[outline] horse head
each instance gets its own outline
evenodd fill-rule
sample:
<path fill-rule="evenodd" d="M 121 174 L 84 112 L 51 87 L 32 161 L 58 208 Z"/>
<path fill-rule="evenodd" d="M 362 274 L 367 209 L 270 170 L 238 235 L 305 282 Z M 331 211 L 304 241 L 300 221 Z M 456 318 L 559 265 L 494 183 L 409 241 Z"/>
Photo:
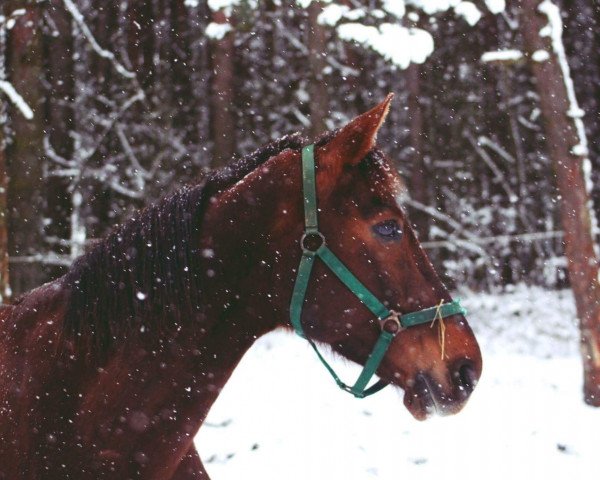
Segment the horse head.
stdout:
<path fill-rule="evenodd" d="M 280 256 L 282 251 L 293 258 L 292 262 L 281 261 L 277 278 L 296 278 L 291 310 L 296 309 L 296 330 L 312 342 L 329 345 L 334 352 L 364 366 L 375 353 L 374 347 L 381 338 L 382 330 L 387 330 L 389 347 L 378 355 L 383 358 L 373 367 L 381 380 L 404 389 L 404 403 L 415 418 L 424 419 L 431 413 L 450 414 L 461 410 L 481 375 L 482 361 L 478 344 L 464 316 L 465 311 L 452 300 L 422 248 L 400 204 L 403 193 L 403 180 L 376 145 L 377 132 L 385 118 L 391 101 L 391 94 L 384 102 L 356 118 L 338 131 L 317 142 L 308 153 L 314 163 L 314 180 L 304 178 L 304 189 L 301 178 L 310 167 L 304 165 L 300 174 L 298 154 L 283 156 L 295 164 L 291 173 L 281 175 L 281 185 L 293 185 L 274 209 L 286 214 L 271 234 Z M 374 307 L 369 308 L 365 296 L 371 294 L 385 313 L 378 316 Z M 337 262 L 328 262 L 324 255 L 315 254 L 324 245 Z M 348 285 L 356 280 L 368 291 L 365 295 Z M 397 319 L 409 318 L 421 320 L 406 328 Z M 336 378 L 339 384 L 358 396 L 364 396 L 364 390 L 354 391 Z M 339 269 L 347 271 L 354 280 L 345 281 Z M 310 227 L 309 208 L 314 209 L 312 222 L 319 225 Z M 442 305 L 451 306 L 444 316 L 440 314 Z M 306 198 L 314 188 L 314 205 Z M 289 326 L 289 320 L 285 317 L 281 322 Z M 301 263 L 311 263 L 307 270 Z M 297 263 L 303 249 L 302 260 Z"/>

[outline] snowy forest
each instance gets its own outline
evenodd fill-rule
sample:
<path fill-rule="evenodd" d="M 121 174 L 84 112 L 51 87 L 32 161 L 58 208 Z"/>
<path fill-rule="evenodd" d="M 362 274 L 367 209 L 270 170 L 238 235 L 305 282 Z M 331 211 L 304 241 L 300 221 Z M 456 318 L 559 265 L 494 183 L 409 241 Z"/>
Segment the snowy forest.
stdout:
<path fill-rule="evenodd" d="M 529 311 L 538 320 L 574 339 L 565 356 L 578 357 L 581 341 L 586 378 L 585 403 L 600 406 L 600 292 L 597 218 L 600 214 L 600 6 L 593 0 L 297 0 L 285 3 L 279 0 L 0 0 L 0 292 L 6 304 L 37 286 L 63 275 L 78 256 L 137 210 L 276 139 L 299 130 L 311 138 L 341 126 L 394 92 L 394 103 L 377 141 L 406 183 L 403 204 L 431 261 L 450 288 L 475 295 L 467 304 L 499 338 L 504 336 L 494 324 L 496 294 L 541 299 Z M 503 344 L 558 361 L 552 348 L 530 346 L 539 340 L 526 328 L 523 342 L 508 334 Z M 228 460 L 223 434 L 216 427 L 206 436 L 214 445 L 214 472 L 226 473 Z M 590 410 L 582 404 L 578 370 L 564 382 L 585 410 L 578 418 L 581 425 L 592 424 Z M 389 464 L 380 475 L 344 474 L 344 478 L 393 478 Z M 240 475 L 251 465 L 238 453 L 233 476 Z M 579 471 L 589 475 L 594 453 L 590 453 Z M 304 478 L 342 478 L 334 473 L 326 477 L 303 469 Z M 420 453 L 411 454 L 410 471 L 418 472 Z M 507 321 L 521 322 L 525 312 L 506 314 Z M 255 441 L 237 436 L 239 452 Z M 431 476 L 442 474 L 440 463 L 430 462 Z M 213 422 L 227 422 L 220 409 Z M 577 455 L 589 452 L 582 439 Z M 557 309 L 542 305 L 559 298 Z M 452 426 L 460 430 L 460 414 Z M 563 467 L 550 461 L 548 469 Z"/>

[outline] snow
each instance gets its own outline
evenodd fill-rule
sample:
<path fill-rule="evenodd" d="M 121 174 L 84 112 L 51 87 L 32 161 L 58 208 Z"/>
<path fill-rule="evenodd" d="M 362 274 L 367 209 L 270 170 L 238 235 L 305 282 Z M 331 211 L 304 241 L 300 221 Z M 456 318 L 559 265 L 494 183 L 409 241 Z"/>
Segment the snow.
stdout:
<path fill-rule="evenodd" d="M 355 8 L 357 9 L 350 10 L 345 14 L 345 18 L 351 21 L 356 21 L 365 17 L 366 15 L 364 9 L 359 8 Z M 376 19 L 378 10 L 374 10 L 370 12 Z"/>
<path fill-rule="evenodd" d="M 486 7 L 487 7 L 489 11 L 493 14 L 498 14 L 504 11 L 506 7 L 506 5 L 505 0 L 485 0 Z"/>
<path fill-rule="evenodd" d="M 484 62 L 511 61 L 517 61 L 523 57 L 523 53 L 517 50 L 509 49 L 511 50 L 505 50 L 493 51 L 485 52 L 481 57 L 481 61 Z"/>
<path fill-rule="evenodd" d="M 33 119 L 34 115 L 32 110 L 22 96 L 18 93 L 10 82 L 4 80 L 0 80 L 0 92 L 4 92 L 9 99 L 25 118 L 29 120 Z"/>
<path fill-rule="evenodd" d="M 232 26 L 228 23 L 218 23 L 212 22 L 206 26 L 205 35 L 209 38 L 217 40 L 221 40 L 226 34 L 232 30 Z"/>
<path fill-rule="evenodd" d="M 464 1 L 454 7 L 455 14 L 462 17 L 470 26 L 474 26 L 481 18 L 482 14 L 472 2 Z"/>
<path fill-rule="evenodd" d="M 408 29 L 397 24 L 383 23 L 379 27 L 369 26 L 358 23 L 345 23 L 337 27 L 338 36 L 343 40 L 356 42 L 375 51 L 395 66 L 404 69 L 408 67 L 410 63 L 423 63 L 433 51 L 434 44 L 432 36 L 426 31 L 415 28 Z"/>
<path fill-rule="evenodd" d="M 81 206 L 83 202 L 83 196 L 79 191 L 74 191 L 72 194 L 71 201 L 72 207 L 71 218 L 70 255 L 73 260 L 81 255 L 84 251 L 87 234 L 85 225 L 82 221 L 81 216 Z"/>
<path fill-rule="evenodd" d="M 599 410 L 583 405 L 581 389 L 581 371 L 573 301 L 570 292 L 552 292 L 536 288 L 519 286 L 500 294 L 461 293 L 470 312 L 468 317 L 479 339 L 484 358 L 484 375 L 467 405 L 459 415 L 416 422 L 402 405 L 401 392 L 390 387 L 368 399 L 357 400 L 337 388 L 305 342 L 291 334 L 276 332 L 260 339 L 242 361 L 208 416 L 207 422 L 196 438 L 196 445 L 212 480 L 251 478 L 298 480 L 302 479 L 393 480 L 400 478 L 452 478 L 460 476 L 461 480 L 595 478 L 597 470 L 597 433 L 600 428 Z M 360 368 L 332 357 L 333 366 L 348 379 L 354 379 Z"/>
<path fill-rule="evenodd" d="M 571 105 L 571 106 L 567 112 L 567 116 L 574 118 L 583 118 L 585 114 L 585 111 L 577 106 L 578 105 Z"/>
<path fill-rule="evenodd" d="M 7 284 L 3 293 L 3 299 L 9 299 L 11 298 L 13 293 L 11 287 L 8 285 Z"/>
<path fill-rule="evenodd" d="M 542 62 L 547 61 L 550 57 L 549 53 L 545 50 L 536 50 L 532 55 L 532 59 L 537 62 Z"/>
<path fill-rule="evenodd" d="M 296 4 L 302 8 L 308 8 L 312 2 L 316 0 L 295 0 Z M 320 0 L 318 1 L 322 4 L 328 4 L 332 2 L 332 0 Z"/>
<path fill-rule="evenodd" d="M 345 15 L 350 9 L 348 6 L 335 4 L 331 4 L 324 7 L 322 11 L 319 15 L 317 19 L 318 23 L 322 25 L 335 26 Z"/>
<path fill-rule="evenodd" d="M 420 18 L 417 12 L 410 12 L 407 14 L 407 18 L 412 22 L 416 23 L 418 22 Z"/>
<path fill-rule="evenodd" d="M 407 0 L 406 4 L 410 4 L 422 10 L 427 14 L 432 15 L 437 13 L 444 12 L 456 6 L 462 2 L 459 0 Z"/>
<path fill-rule="evenodd" d="M 583 163 L 584 178 L 591 178 L 591 165 L 587 157 L 588 153 L 587 149 L 585 145 L 577 144 L 571 148 L 571 153 L 576 156 L 585 157 L 582 159 Z M 590 187 L 588 184 L 588 190 Z M 588 168 L 588 164 L 590 165 Z"/>
<path fill-rule="evenodd" d="M 213 11 L 217 11 L 222 9 L 227 10 L 225 9 L 230 9 L 240 4 L 240 0 L 208 0 L 208 4 L 209 8 Z"/>
<path fill-rule="evenodd" d="M 402 0 L 382 0 L 382 6 L 383 10 L 396 17 L 400 19 L 404 17 L 406 10 L 405 2 Z"/>

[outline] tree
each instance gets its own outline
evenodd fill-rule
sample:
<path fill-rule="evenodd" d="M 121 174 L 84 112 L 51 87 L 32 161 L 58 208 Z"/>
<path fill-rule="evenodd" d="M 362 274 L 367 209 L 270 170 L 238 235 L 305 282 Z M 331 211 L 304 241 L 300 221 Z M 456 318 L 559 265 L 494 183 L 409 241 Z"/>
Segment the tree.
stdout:
<path fill-rule="evenodd" d="M 409 130 L 410 145 L 411 149 L 410 162 L 410 192 L 411 198 L 423 205 L 428 205 L 428 193 L 426 175 L 426 167 L 424 155 L 424 117 L 420 102 L 421 102 L 420 88 L 421 78 L 421 67 L 413 62 L 406 70 L 406 83 L 408 90 L 408 113 L 410 125 Z M 421 211 L 417 210 L 410 215 L 415 224 L 417 232 L 421 240 L 425 240 L 428 236 L 428 217 Z"/>
<path fill-rule="evenodd" d="M 9 276 L 8 233 L 8 225 L 7 192 L 8 182 L 6 160 L 6 137 L 5 132 L 7 120 L 7 103 L 0 99 L 0 302 L 9 302 L 11 296 Z M 7 82 L 5 62 L 6 48 L 6 26 L 8 14 L 7 6 L 3 3 L 0 7 L 0 82 Z M 0 92 L 0 98 L 3 94 L 4 93 Z"/>
<path fill-rule="evenodd" d="M 11 115 L 12 139 L 6 150 L 9 181 L 8 199 L 10 236 L 9 237 L 9 254 L 24 257 L 24 263 L 14 264 L 11 273 L 11 282 L 14 290 L 22 292 L 37 286 L 46 279 L 44 269 L 38 264 L 29 262 L 28 258 L 36 254 L 44 243 L 42 232 L 43 192 L 44 193 L 42 151 L 44 126 L 43 101 L 41 82 L 43 78 L 43 54 L 41 33 L 38 27 L 42 14 L 42 5 L 35 0 L 11 0 L 7 2 L 9 11 L 23 11 L 23 15 L 18 16 L 14 25 L 8 35 L 7 67 L 8 79 L 32 109 L 33 116 L 29 119 L 21 115 Z"/>
<path fill-rule="evenodd" d="M 574 294 L 580 326 L 584 373 L 584 399 L 589 405 L 600 406 L 600 293 L 598 248 L 594 238 L 595 217 L 590 198 L 591 192 L 591 166 L 588 156 L 587 141 L 582 119 L 583 112 L 578 106 L 562 39 L 562 23 L 559 8 L 549 0 L 521 0 L 520 5 L 520 28 L 529 61 L 536 83 L 545 128 L 548 154 L 552 161 L 560 197 L 560 215 L 565 234 L 564 239 L 570 281 Z"/>
<path fill-rule="evenodd" d="M 62 0 L 50 0 L 50 12 L 52 22 L 45 31 L 43 36 L 46 79 L 48 87 L 44 92 L 45 102 L 45 134 L 44 143 L 54 151 L 60 158 L 69 159 L 73 156 L 73 139 L 71 135 L 73 124 L 74 77 L 73 72 L 73 41 L 71 17 L 65 8 Z M 70 238 L 71 229 L 70 220 L 72 212 L 71 196 L 68 191 L 69 183 L 66 177 L 53 175 L 54 169 L 49 168 L 48 162 L 44 162 L 44 169 L 47 200 L 45 204 L 45 232 L 48 245 L 58 255 L 70 253 L 67 243 Z M 61 273 L 62 269 L 50 272 L 53 277 Z"/>
<path fill-rule="evenodd" d="M 322 6 L 321 2 L 313 2 L 308 6 L 307 41 L 309 58 L 310 72 L 308 80 L 310 121 L 310 134 L 312 138 L 316 138 L 319 134 L 327 129 L 325 122 L 328 116 L 329 108 L 329 99 L 327 85 L 325 79 L 325 73 L 327 49 L 327 32 L 323 26 L 319 23 L 318 18 L 322 10 Z"/>
<path fill-rule="evenodd" d="M 234 74 L 235 62 L 234 33 L 232 23 L 231 12 L 226 9 L 220 9 L 212 12 L 212 21 L 208 35 L 213 39 L 211 46 L 212 50 L 211 115 L 211 139 L 213 143 L 213 161 L 212 166 L 217 167 L 222 166 L 231 160 L 235 153 L 235 118 L 234 113 L 235 101 Z"/>

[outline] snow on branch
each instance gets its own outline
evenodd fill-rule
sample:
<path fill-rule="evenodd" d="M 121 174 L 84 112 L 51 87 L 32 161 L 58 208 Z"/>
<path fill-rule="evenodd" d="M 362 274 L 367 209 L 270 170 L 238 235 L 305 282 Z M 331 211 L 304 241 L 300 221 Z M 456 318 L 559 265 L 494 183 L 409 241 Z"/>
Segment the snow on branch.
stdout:
<path fill-rule="evenodd" d="M 220 40 L 224 38 L 232 29 L 231 24 L 227 23 L 220 23 L 212 22 L 205 28 L 205 35 L 209 38 L 215 40 Z"/>
<path fill-rule="evenodd" d="M 66 159 L 58 154 L 53 147 L 51 143 L 48 135 L 45 135 L 43 140 L 44 152 L 47 157 L 52 161 L 61 166 L 67 168 L 76 168 L 76 163 L 72 161 Z"/>
<path fill-rule="evenodd" d="M 436 219 L 445 223 L 457 233 L 462 233 L 465 239 L 454 238 L 448 233 L 448 241 L 451 243 L 459 244 L 463 247 L 476 253 L 485 259 L 489 256 L 485 250 L 480 246 L 480 242 L 478 237 L 465 229 L 460 223 L 448 215 L 441 212 L 435 208 L 421 203 L 409 197 L 406 202 L 409 206 L 425 213 Z"/>
<path fill-rule="evenodd" d="M 17 256 L 9 258 L 9 262 L 13 264 L 26 264 L 39 263 L 44 265 L 63 266 L 67 267 L 71 265 L 73 260 L 70 256 L 64 255 L 60 255 L 53 252 L 49 252 L 47 253 L 43 253 L 26 256 Z"/>
<path fill-rule="evenodd" d="M 487 147 L 494 151 L 501 157 L 509 163 L 513 164 L 517 163 L 516 162 L 515 158 L 496 142 L 488 137 L 483 135 L 482 135 L 477 138 L 477 143 L 483 147 Z"/>
<path fill-rule="evenodd" d="M 463 1 L 454 7 L 455 14 L 460 16 L 471 26 L 473 26 L 481 19 L 482 15 L 481 13 L 474 3 L 466 1 Z"/>
<path fill-rule="evenodd" d="M 407 28 L 397 24 L 383 23 L 377 27 L 365 25 L 354 22 L 340 24 L 337 28 L 338 35 L 342 40 L 355 42 L 365 47 L 372 49 L 394 65 L 404 70 L 412 63 L 423 63 L 434 50 L 434 42 L 432 36 L 424 30 L 416 28 Z"/>
<path fill-rule="evenodd" d="M 227 17 L 231 16 L 233 9 L 241 4 L 243 0 L 208 0 L 208 6 L 212 12 L 223 11 Z M 247 1 L 249 7 L 253 9 L 257 8 L 258 4 L 257 0 Z"/>
<path fill-rule="evenodd" d="M 345 41 L 354 42 L 377 53 L 394 66 L 404 70 L 412 63 L 422 63 L 432 54 L 434 47 L 433 38 L 429 32 L 420 28 L 409 28 L 398 21 L 407 17 L 412 20 L 419 17 L 414 10 L 419 10 L 428 15 L 433 15 L 453 9 L 455 15 L 463 18 L 470 26 L 474 26 L 482 17 L 482 13 L 474 2 L 457 0 L 382 0 L 380 8 L 367 10 L 357 2 L 351 3 L 356 8 L 352 8 L 347 3 L 330 0 L 319 0 L 323 7 L 317 19 L 318 23 L 334 28 L 339 38 Z M 505 0 L 486 0 L 485 4 L 491 13 L 496 14 L 503 12 L 505 8 Z M 296 4 L 306 9 L 314 0 L 295 0 Z M 209 0 L 210 2 L 225 3 L 235 2 L 237 0 Z M 407 7 L 412 8 L 407 14 Z M 387 18 L 387 23 L 381 21 Z"/>
<path fill-rule="evenodd" d="M 527 232 L 525 233 L 509 234 L 492 236 L 480 237 L 478 239 L 478 243 L 482 245 L 489 245 L 498 243 L 521 242 L 531 242 L 562 238 L 564 237 L 564 231 L 555 230 L 553 231 Z M 436 240 L 420 243 L 425 248 L 448 248 L 448 240 L 434 241 Z"/>
<path fill-rule="evenodd" d="M 484 162 L 488 166 L 495 176 L 496 180 L 502 187 L 506 193 L 511 203 L 515 203 L 518 201 L 518 197 L 513 191 L 501 170 L 494 162 L 487 152 L 482 148 L 478 140 L 476 140 L 470 132 L 466 132 L 465 136 L 476 152 Z"/>
<path fill-rule="evenodd" d="M 101 47 L 93 35 L 91 31 L 85 22 L 85 19 L 72 0 L 63 0 L 64 5 L 69 12 L 85 38 L 86 38 L 93 49 L 99 56 L 108 60 L 111 62 L 117 72 L 125 78 L 132 79 L 136 77 L 135 73 L 128 70 L 117 60 L 114 53 Z"/>
<path fill-rule="evenodd" d="M 137 102 L 144 100 L 145 96 L 143 91 L 139 90 L 131 97 L 126 101 L 123 104 L 118 111 L 112 113 L 104 129 L 99 136 L 95 145 L 84 149 L 84 148 L 79 149 L 77 163 L 83 165 L 89 159 L 93 157 L 115 125 L 116 125 L 119 120 L 126 112 L 129 108 Z"/>
<path fill-rule="evenodd" d="M 4 28 L 7 30 L 11 30 L 14 26 L 16 22 L 16 17 L 22 16 L 26 14 L 26 9 L 21 8 L 15 10 L 11 13 L 7 17 L 1 14 L 0 15 L 0 27 Z"/>
<path fill-rule="evenodd" d="M 493 51 L 485 52 L 481 57 L 481 61 L 485 63 L 513 63 L 523 59 L 523 53 L 517 50 L 500 50 L 498 51 Z"/>
<path fill-rule="evenodd" d="M 5 93 L 8 98 L 27 120 L 33 120 L 34 114 L 32 110 L 27 103 L 23 98 L 15 89 L 12 84 L 4 80 L 0 80 L 0 91 Z"/>
<path fill-rule="evenodd" d="M 562 39 L 563 25 L 560 13 L 559 7 L 550 0 L 545 0 L 539 5 L 538 10 L 548 18 L 548 23 L 540 32 L 540 36 L 550 37 L 553 51 L 556 56 L 561 69 L 569 104 L 569 109 L 567 113 L 573 120 L 580 143 L 572 148 L 572 153 L 577 156 L 586 157 L 588 154 L 588 148 L 587 139 L 583 122 L 581 119 L 585 112 L 579 107 L 567 57 Z M 589 179 L 590 183 L 591 188 L 591 179 Z M 588 180 L 586 177 L 586 184 Z"/>
<path fill-rule="evenodd" d="M 343 18 L 350 12 L 350 8 L 346 5 L 331 4 L 324 7 L 322 11 L 317 18 L 317 22 L 322 25 L 327 25 L 333 27 Z"/>

